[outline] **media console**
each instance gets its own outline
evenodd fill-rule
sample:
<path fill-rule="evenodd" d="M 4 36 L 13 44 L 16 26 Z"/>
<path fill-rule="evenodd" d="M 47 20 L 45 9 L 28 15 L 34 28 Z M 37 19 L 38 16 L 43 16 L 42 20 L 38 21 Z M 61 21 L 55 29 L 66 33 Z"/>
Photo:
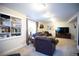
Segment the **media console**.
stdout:
<path fill-rule="evenodd" d="M 56 37 L 59 38 L 66 38 L 71 39 L 71 34 L 69 33 L 56 33 Z"/>
<path fill-rule="evenodd" d="M 66 38 L 71 39 L 71 34 L 69 32 L 69 27 L 58 27 L 56 30 L 56 37 L 59 38 Z"/>

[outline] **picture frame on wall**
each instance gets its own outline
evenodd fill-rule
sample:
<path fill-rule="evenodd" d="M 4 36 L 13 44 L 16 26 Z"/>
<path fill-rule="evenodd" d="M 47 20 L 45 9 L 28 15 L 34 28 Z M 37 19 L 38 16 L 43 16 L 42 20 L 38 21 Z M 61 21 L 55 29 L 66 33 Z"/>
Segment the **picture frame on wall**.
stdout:
<path fill-rule="evenodd" d="M 40 24 L 40 29 L 43 29 L 44 27 L 44 25 L 42 24 Z"/>
<path fill-rule="evenodd" d="M 51 26 L 47 26 L 47 30 L 51 30 Z"/>

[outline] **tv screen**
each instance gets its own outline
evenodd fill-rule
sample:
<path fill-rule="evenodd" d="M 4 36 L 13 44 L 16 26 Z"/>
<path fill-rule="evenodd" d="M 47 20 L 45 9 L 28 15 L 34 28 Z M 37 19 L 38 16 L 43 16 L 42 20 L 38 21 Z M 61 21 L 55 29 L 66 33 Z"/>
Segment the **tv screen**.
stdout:
<path fill-rule="evenodd" d="M 69 33 L 69 27 L 58 27 L 56 31 L 59 33 Z"/>

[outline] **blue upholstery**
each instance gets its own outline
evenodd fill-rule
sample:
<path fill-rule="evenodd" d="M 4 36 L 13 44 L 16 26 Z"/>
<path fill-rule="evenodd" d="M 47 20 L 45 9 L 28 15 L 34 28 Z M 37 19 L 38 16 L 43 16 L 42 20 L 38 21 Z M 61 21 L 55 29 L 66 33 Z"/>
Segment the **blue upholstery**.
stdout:
<path fill-rule="evenodd" d="M 52 42 L 49 38 L 40 36 L 39 37 L 35 37 L 35 47 L 36 51 L 40 52 L 47 55 L 52 56 L 55 50 L 55 46 L 57 46 L 53 43 Z"/>

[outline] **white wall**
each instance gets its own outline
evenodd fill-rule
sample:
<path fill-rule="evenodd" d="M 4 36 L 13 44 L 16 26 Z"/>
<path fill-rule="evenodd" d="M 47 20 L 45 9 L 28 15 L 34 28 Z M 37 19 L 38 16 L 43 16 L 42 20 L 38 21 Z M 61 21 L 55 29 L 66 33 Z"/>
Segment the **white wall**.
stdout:
<path fill-rule="evenodd" d="M 77 47 L 79 53 L 79 44 L 78 46 L 79 42 L 79 14 L 76 16 L 78 17 L 77 20 Z"/>
<path fill-rule="evenodd" d="M 71 34 L 71 38 L 73 39 L 77 39 L 75 38 L 76 34 L 76 28 L 74 28 L 74 23 L 70 23 L 62 22 L 58 22 L 56 26 L 55 25 L 55 29 L 58 27 L 69 27 L 69 33 Z"/>
<path fill-rule="evenodd" d="M 72 35 L 72 39 L 75 39 L 77 42 L 77 30 L 78 22 L 79 12 L 76 12 L 78 13 L 74 15 L 69 21 L 69 22 L 71 25 L 71 31 L 70 31 Z M 74 28 L 74 24 L 76 27 L 77 28 Z"/>
<path fill-rule="evenodd" d="M 26 42 L 26 16 L 18 12 L 7 8 L 2 6 L 0 6 L 0 13 L 1 13 L 15 17 L 20 18 L 22 21 L 22 29 L 21 27 L 22 31 L 21 35 L 22 33 L 22 35 L 18 37 L 5 38 L 8 40 L 0 40 L 0 55 L 5 54 L 9 52 L 14 50 L 15 49 L 25 46 Z"/>
<path fill-rule="evenodd" d="M 55 36 L 55 31 L 57 28 L 58 27 L 69 27 L 69 32 L 71 33 L 72 37 L 70 38 L 76 39 L 74 37 L 75 33 L 74 35 L 75 30 L 74 32 L 75 28 L 74 30 L 74 24 L 70 23 L 68 23 L 65 21 L 59 21 L 58 20 L 48 23 L 46 23 L 42 22 L 44 23 L 40 22 L 44 25 L 44 27 L 43 31 L 47 30 L 47 26 L 51 26 L 52 27 L 50 31 L 48 32 L 52 33 L 53 36 Z M 39 31 L 41 31 L 40 28 Z"/>
<path fill-rule="evenodd" d="M 70 24 L 73 24 L 71 25 L 71 29 L 69 30 L 71 30 L 72 38 L 73 39 L 77 40 L 77 30 L 78 29 L 74 27 L 74 23 L 77 28 L 77 26 L 77 21 L 74 22 Z"/>
<path fill-rule="evenodd" d="M 38 22 L 38 32 L 42 32 L 47 30 L 47 23 L 43 22 Z M 40 24 L 43 24 L 44 26 L 44 28 L 42 29 L 40 29 Z"/>

